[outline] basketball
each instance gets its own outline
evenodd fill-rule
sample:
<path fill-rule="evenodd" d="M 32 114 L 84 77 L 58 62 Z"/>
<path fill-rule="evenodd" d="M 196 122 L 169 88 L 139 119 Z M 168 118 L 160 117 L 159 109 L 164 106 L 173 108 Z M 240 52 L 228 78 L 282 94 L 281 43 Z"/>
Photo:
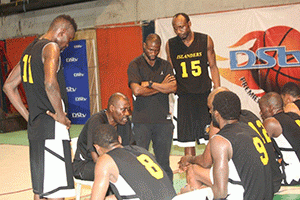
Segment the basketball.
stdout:
<path fill-rule="evenodd" d="M 259 86 L 267 92 L 273 91 L 278 92 L 283 85 L 288 82 L 294 82 L 300 86 L 300 67 L 280 67 L 278 64 L 278 55 L 277 50 L 273 52 L 268 52 L 268 54 L 276 59 L 276 64 L 273 68 L 256 70 L 251 70 L 253 77 Z M 265 47 L 275 47 L 282 46 L 286 47 L 286 51 L 293 51 L 300 50 L 300 32 L 290 27 L 284 26 L 276 26 L 270 28 L 264 32 L 263 36 L 256 40 L 256 41 L 251 49 L 254 53 L 258 48 Z M 286 55 L 286 63 L 300 63 L 295 57 L 291 55 Z M 263 62 L 257 59 L 257 64 L 263 64 Z"/>

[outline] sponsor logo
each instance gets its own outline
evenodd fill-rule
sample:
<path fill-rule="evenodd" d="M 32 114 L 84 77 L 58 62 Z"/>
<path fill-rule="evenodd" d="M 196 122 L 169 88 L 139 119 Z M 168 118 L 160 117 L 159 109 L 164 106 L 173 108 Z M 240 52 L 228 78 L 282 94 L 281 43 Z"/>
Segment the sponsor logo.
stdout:
<path fill-rule="evenodd" d="M 69 62 L 77 62 L 78 60 L 78 58 L 72 57 L 70 58 L 66 58 L 66 62 L 68 63 Z"/>
<path fill-rule="evenodd" d="M 74 45 L 74 49 L 78 48 L 82 48 L 82 45 Z"/>
<path fill-rule="evenodd" d="M 75 118 L 84 118 L 88 115 L 83 113 L 77 112 L 79 113 L 72 113 L 72 117 Z"/>
<path fill-rule="evenodd" d="M 88 98 L 80 97 L 75 97 L 75 101 L 86 101 L 87 99 Z"/>
<path fill-rule="evenodd" d="M 202 52 L 197 52 L 195 53 L 185 54 L 177 55 L 176 59 L 178 60 L 181 59 L 193 58 L 197 57 L 201 57 L 202 56 Z"/>
<path fill-rule="evenodd" d="M 78 73 L 74 73 L 73 76 L 76 77 L 83 77 L 84 75 L 85 74 L 80 72 Z"/>
<path fill-rule="evenodd" d="M 295 67 L 300 66 L 300 51 L 286 51 L 286 47 L 265 47 L 257 49 L 256 54 L 253 51 L 249 50 L 244 50 L 230 51 L 230 66 L 231 70 L 237 70 L 254 69 L 271 68 L 277 65 L 281 67 Z M 245 65 L 241 66 L 238 64 L 237 57 L 237 56 L 241 55 L 245 55 L 249 58 Z M 297 61 L 298 62 L 287 63 L 287 58 L 290 56 L 294 57 Z M 264 64 L 256 64 L 257 59 L 259 59 Z M 277 59 L 276 63 L 276 58 L 272 57 L 273 54 L 278 55 Z"/>
<path fill-rule="evenodd" d="M 70 87 L 66 87 L 67 92 L 76 92 L 77 88 Z"/>

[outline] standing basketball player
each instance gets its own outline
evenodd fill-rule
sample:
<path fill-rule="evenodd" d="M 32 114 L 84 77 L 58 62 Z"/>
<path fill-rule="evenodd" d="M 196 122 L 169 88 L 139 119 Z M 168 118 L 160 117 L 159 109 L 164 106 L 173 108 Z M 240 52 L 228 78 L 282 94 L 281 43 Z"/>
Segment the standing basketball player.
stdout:
<path fill-rule="evenodd" d="M 207 98 L 210 92 L 212 86 L 208 71 L 208 66 L 209 66 L 213 83 L 215 88 L 220 86 L 220 78 L 218 69 L 216 65 L 216 61 L 213 42 L 210 36 L 201 33 L 193 32 L 191 29 L 191 22 L 188 15 L 184 13 L 178 13 L 173 18 L 172 25 L 177 36 L 168 40 L 166 47 L 167 56 L 176 72 L 177 87 L 178 103 L 178 129 L 178 141 L 185 143 L 185 155 L 195 155 L 195 142 L 204 137 L 204 130 L 206 125 L 210 123 L 210 118 L 207 105 Z"/>
<path fill-rule="evenodd" d="M 61 61 L 60 52 L 65 49 L 70 41 L 74 38 L 77 26 L 73 18 L 67 15 L 60 15 L 53 20 L 47 32 L 42 36 L 31 43 L 23 53 L 20 61 L 14 68 L 7 79 L 4 85 L 4 90 L 11 102 L 18 111 L 28 122 L 28 135 L 30 150 L 30 157 L 31 173 L 34 196 L 35 200 L 47 198 L 48 199 L 64 199 L 64 197 L 70 197 L 75 195 L 71 159 L 69 128 L 71 124 L 70 120 L 66 116 L 66 109 L 67 97 L 64 80 L 63 69 L 60 65 Z M 20 95 L 18 91 L 18 86 L 23 82 L 28 104 L 28 111 L 23 103 Z"/>

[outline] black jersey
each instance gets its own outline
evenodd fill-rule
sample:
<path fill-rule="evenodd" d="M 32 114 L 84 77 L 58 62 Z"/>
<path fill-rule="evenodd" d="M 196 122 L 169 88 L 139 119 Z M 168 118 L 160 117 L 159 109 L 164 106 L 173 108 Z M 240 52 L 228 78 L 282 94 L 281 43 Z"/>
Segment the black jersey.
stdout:
<path fill-rule="evenodd" d="M 28 135 L 29 139 L 36 139 L 42 137 L 45 139 L 54 139 L 54 119 L 46 114 L 47 109 L 48 110 L 53 113 L 55 113 L 55 111 L 51 104 L 46 92 L 44 83 L 45 79 L 44 68 L 44 64 L 42 60 L 42 55 L 44 47 L 52 41 L 44 39 L 35 39 L 26 49 L 23 53 L 20 61 L 21 71 L 21 76 L 28 104 L 29 113 L 28 130 Z M 57 73 L 57 79 L 60 87 L 61 95 L 64 104 L 65 110 L 68 107 L 67 102 L 67 95 L 64 76 L 62 67 L 60 67 Z"/>
<path fill-rule="evenodd" d="M 258 135 L 263 143 L 264 144 L 269 156 L 269 160 L 272 172 L 273 186 L 273 191 L 274 193 L 278 192 L 281 186 L 281 182 L 284 177 L 284 176 L 280 170 L 280 165 L 277 160 L 277 157 L 274 150 L 273 146 L 273 142 L 269 136 L 268 136 L 267 132 L 259 118 L 253 113 L 250 111 L 246 110 L 242 110 L 241 113 L 239 121 L 245 123 L 251 127 Z"/>
<path fill-rule="evenodd" d="M 205 34 L 194 32 L 194 40 L 191 45 L 187 47 L 178 36 L 174 37 L 169 40 L 169 47 L 171 60 L 174 68 L 176 72 L 177 88 L 177 93 L 178 95 L 190 93 L 205 93 L 211 89 L 211 80 L 208 74 L 207 44 L 207 35 Z"/>
<path fill-rule="evenodd" d="M 299 144 L 300 138 L 300 116 L 295 113 L 290 112 L 288 113 L 281 112 L 276 114 L 273 117 L 278 120 L 282 128 L 282 133 L 284 137 L 285 137 L 292 147 L 292 150 L 296 153 L 299 160 L 300 160 L 300 142 Z M 289 149 L 284 147 L 282 147 L 281 150 L 284 150 L 289 151 Z"/>
<path fill-rule="evenodd" d="M 231 143 L 233 151 L 233 155 L 232 160 L 235 167 L 229 170 L 229 182 L 242 185 L 244 189 L 244 199 L 247 200 L 253 199 L 254 200 L 268 200 L 273 199 L 272 180 L 271 170 L 269 161 L 269 157 L 266 149 L 261 139 L 254 130 L 244 123 L 239 122 L 231 124 L 228 124 L 220 130 L 218 134 L 225 138 Z M 236 172 L 240 180 L 236 180 Z"/>
<path fill-rule="evenodd" d="M 119 170 L 119 175 L 117 183 L 111 183 L 114 193 L 118 199 L 135 199 L 137 198 L 143 200 L 171 200 L 176 194 L 171 182 L 167 175 L 164 171 L 149 152 L 142 148 L 137 146 L 126 146 L 123 148 L 117 148 L 107 153 L 107 154 L 111 156 L 117 165 Z M 128 193 L 120 192 L 123 187 L 123 192 L 125 187 L 132 188 L 129 190 L 133 190 L 133 194 Z M 118 183 L 120 179 L 124 179 L 125 181 L 121 183 Z M 128 192 L 129 188 L 125 191 Z"/>
<path fill-rule="evenodd" d="M 300 143 L 299 145 L 300 137 L 300 116 L 295 113 L 291 112 L 287 113 L 281 112 L 273 116 L 280 124 L 282 128 L 282 134 L 275 138 L 274 139 L 280 152 L 282 156 L 282 170 L 285 175 L 284 181 L 281 185 L 299 185 L 300 181 L 300 173 L 299 169 L 300 165 Z"/>
<path fill-rule="evenodd" d="M 300 99 L 299 99 L 294 102 L 294 103 L 298 108 L 300 111 Z"/>

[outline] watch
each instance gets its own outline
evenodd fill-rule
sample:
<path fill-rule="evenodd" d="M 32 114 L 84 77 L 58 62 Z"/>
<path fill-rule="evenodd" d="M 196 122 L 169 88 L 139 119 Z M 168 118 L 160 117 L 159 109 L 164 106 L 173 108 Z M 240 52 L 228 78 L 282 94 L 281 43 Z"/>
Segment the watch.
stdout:
<path fill-rule="evenodd" d="M 151 79 L 149 82 L 148 80 L 148 85 L 149 83 L 148 88 L 152 88 L 152 85 L 153 83 Z"/>

